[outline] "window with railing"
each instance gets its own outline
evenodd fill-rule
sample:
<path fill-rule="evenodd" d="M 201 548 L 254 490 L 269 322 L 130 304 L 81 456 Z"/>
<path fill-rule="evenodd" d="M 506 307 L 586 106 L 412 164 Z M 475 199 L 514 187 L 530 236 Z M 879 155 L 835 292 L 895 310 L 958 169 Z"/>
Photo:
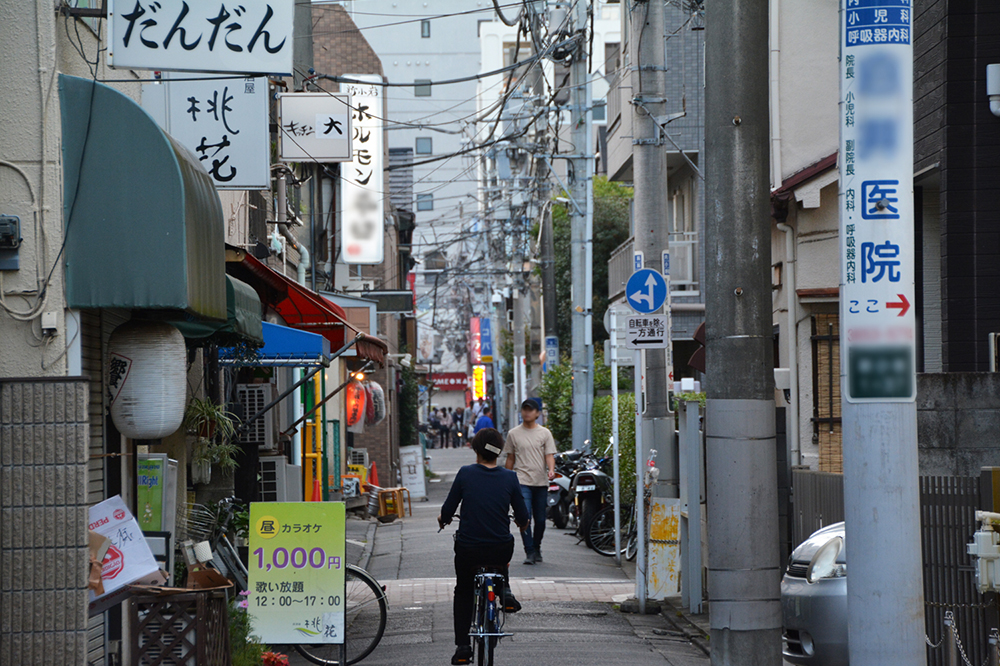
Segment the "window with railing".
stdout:
<path fill-rule="evenodd" d="M 671 287 L 672 291 L 697 292 L 699 288 L 698 272 L 699 242 L 693 203 L 693 183 L 689 180 L 671 191 L 670 215 Z"/>

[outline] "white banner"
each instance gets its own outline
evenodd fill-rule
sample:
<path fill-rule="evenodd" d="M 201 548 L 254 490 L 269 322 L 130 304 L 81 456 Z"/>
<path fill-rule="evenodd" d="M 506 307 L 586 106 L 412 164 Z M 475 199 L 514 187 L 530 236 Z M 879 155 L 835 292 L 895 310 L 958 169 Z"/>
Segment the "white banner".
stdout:
<path fill-rule="evenodd" d="M 108 10 L 108 64 L 114 68 L 291 75 L 293 71 L 293 24 L 295 0 L 240 0 L 239 4 L 208 0 L 110 0 Z"/>
<path fill-rule="evenodd" d="M 350 95 L 352 110 L 353 160 L 341 166 L 342 212 L 342 261 L 348 264 L 378 264 L 384 260 L 384 204 L 387 193 L 383 191 L 383 87 L 374 84 L 383 81 L 379 76 L 349 74 L 344 77 L 367 82 L 363 84 L 342 84 L 342 88 Z"/>
<path fill-rule="evenodd" d="M 347 94 L 322 93 L 288 93 L 278 95 L 280 123 L 280 156 L 282 161 L 301 162 L 340 162 L 352 160 L 352 117 L 350 100 Z"/>
<path fill-rule="evenodd" d="M 841 312 L 841 357 L 844 395 L 849 402 L 914 402 L 916 391 L 915 371 L 914 262 L 913 146 L 911 13 L 910 0 L 843 0 L 842 52 L 841 63 L 840 230 L 842 267 Z"/>
<path fill-rule="evenodd" d="M 221 79 L 205 75 L 178 74 L 164 73 L 164 83 L 142 86 L 142 106 L 164 130 L 194 154 L 209 173 L 218 189 L 261 190 L 270 188 L 269 153 L 268 85 L 266 77 Z"/>

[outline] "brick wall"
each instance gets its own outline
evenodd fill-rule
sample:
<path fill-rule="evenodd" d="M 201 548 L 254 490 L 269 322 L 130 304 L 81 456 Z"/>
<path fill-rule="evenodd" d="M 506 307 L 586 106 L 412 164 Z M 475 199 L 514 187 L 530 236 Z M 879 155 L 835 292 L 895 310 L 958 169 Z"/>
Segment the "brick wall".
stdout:
<path fill-rule="evenodd" d="M 395 387 L 390 384 L 389 379 L 390 374 L 388 368 L 382 368 L 369 374 L 368 378 L 377 383 L 384 389 L 387 405 L 387 417 L 379 425 L 366 427 L 365 433 L 353 435 L 353 447 L 368 449 L 369 461 L 376 463 L 380 484 L 384 487 L 396 486 L 396 473 L 398 466 L 398 427 L 396 423 L 398 412 L 396 405 Z"/>
<path fill-rule="evenodd" d="M 0 379 L 0 666 L 86 664 L 87 592 L 87 482 L 89 390 L 86 379 L 26 380 Z"/>
<path fill-rule="evenodd" d="M 314 4 L 312 8 L 313 14 L 313 56 L 314 66 L 317 72 L 336 76 L 348 73 L 384 75 L 381 61 L 364 37 L 343 6 L 332 4 Z M 337 84 L 327 81 L 324 85 L 336 86 Z"/>

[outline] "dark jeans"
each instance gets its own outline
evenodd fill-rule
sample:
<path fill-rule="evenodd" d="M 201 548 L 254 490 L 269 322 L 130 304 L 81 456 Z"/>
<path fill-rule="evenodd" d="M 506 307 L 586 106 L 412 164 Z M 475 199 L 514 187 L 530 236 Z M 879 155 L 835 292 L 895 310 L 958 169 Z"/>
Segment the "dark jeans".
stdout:
<path fill-rule="evenodd" d="M 528 555 L 540 547 L 545 530 L 547 509 L 548 486 L 527 486 L 521 485 L 522 495 L 531 518 L 534 523 L 533 534 L 530 523 L 528 529 L 521 533 L 525 551 Z"/>
<path fill-rule="evenodd" d="M 456 582 L 453 605 L 455 638 L 456 646 L 470 645 L 469 633 L 474 608 L 475 576 L 479 568 L 485 566 L 494 566 L 507 567 L 512 557 L 514 549 L 514 539 L 504 544 L 490 544 L 470 545 L 455 543 L 455 560 Z"/>

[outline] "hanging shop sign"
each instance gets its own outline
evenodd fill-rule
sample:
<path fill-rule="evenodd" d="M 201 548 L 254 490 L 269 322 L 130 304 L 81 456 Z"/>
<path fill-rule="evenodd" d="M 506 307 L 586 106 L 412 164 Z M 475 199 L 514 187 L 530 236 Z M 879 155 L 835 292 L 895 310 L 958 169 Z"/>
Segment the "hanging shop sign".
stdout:
<path fill-rule="evenodd" d="M 218 1 L 190 2 L 183 0 L 108 0 L 108 64 L 114 68 L 199 72 L 272 74 L 290 76 L 293 72 L 293 25 L 295 0 L 241 0 L 238 5 Z"/>
<path fill-rule="evenodd" d="M 147 84 L 142 87 L 142 106 L 166 132 L 196 156 L 212 178 L 217 189 L 256 190 L 268 189 L 270 185 L 269 152 L 268 86 L 266 77 L 255 77 L 223 79 L 206 75 L 165 73 L 163 83 Z"/>
<path fill-rule="evenodd" d="M 341 166 L 342 227 L 341 256 L 346 264 L 377 264 L 383 261 L 384 253 L 385 199 L 383 179 L 383 89 L 377 84 L 383 82 L 379 76 L 349 74 L 344 77 L 366 82 L 358 84 L 341 84 L 350 96 L 353 146 L 352 159 Z"/>
<path fill-rule="evenodd" d="M 909 0 L 851 0 L 844 3 L 841 54 L 840 153 L 841 333 L 843 388 L 849 402 L 913 402 L 916 396 L 915 357 L 914 267 L 915 263 L 913 177 L 913 50 L 911 42 L 912 13 Z"/>
<path fill-rule="evenodd" d="M 487 398 L 486 389 L 486 367 L 482 365 L 478 365 L 473 368 L 472 395 L 472 400 L 481 400 Z"/>
<path fill-rule="evenodd" d="M 491 319 L 483 317 L 480 321 L 480 359 L 483 364 L 493 363 L 493 343 Z"/>
<path fill-rule="evenodd" d="M 348 427 L 356 426 L 360 423 L 363 424 L 366 417 L 367 403 L 367 392 L 363 384 L 358 381 L 350 381 L 345 390 L 346 416 L 347 420 L 346 422 Z"/>
<path fill-rule="evenodd" d="M 280 157 L 282 161 L 327 163 L 353 160 L 352 145 L 352 117 L 350 99 L 347 94 L 333 93 L 286 93 L 278 95 L 278 108 L 280 120 Z"/>
<path fill-rule="evenodd" d="M 471 364 L 476 365 L 481 363 L 481 345 L 480 322 L 480 318 L 473 316 L 470 320 L 470 360 Z"/>
<path fill-rule="evenodd" d="M 258 502 L 250 505 L 250 539 L 248 611 L 252 619 L 254 631 L 264 641 L 274 644 L 339 644 L 345 641 L 345 573 L 346 526 L 345 505 L 339 502 Z"/>

